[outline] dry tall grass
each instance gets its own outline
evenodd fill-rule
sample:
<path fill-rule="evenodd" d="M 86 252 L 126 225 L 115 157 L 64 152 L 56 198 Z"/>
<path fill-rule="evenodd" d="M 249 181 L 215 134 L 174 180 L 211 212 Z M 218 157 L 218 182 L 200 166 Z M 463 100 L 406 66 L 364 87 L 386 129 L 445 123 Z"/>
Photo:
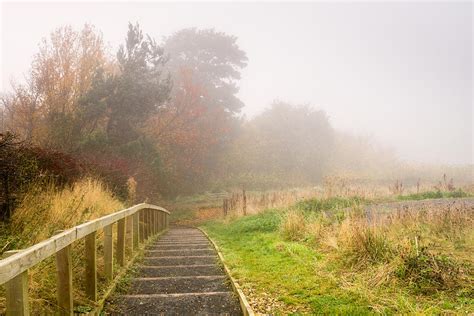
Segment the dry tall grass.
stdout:
<path fill-rule="evenodd" d="M 361 209 L 346 210 L 330 219 L 324 212 L 316 216 L 310 216 L 305 219 L 291 211 L 283 220 L 280 228 L 283 235 L 290 240 L 301 239 L 303 234 L 315 241 L 315 247 L 327 254 L 328 260 L 339 263 L 344 286 L 347 290 L 365 293 L 368 300 L 374 299 L 374 304 L 381 296 L 374 294 L 381 286 L 396 289 L 407 288 L 417 294 L 427 297 L 435 293 L 452 293 L 453 297 L 468 290 L 473 296 L 474 272 L 474 205 L 461 202 L 449 205 L 440 205 L 435 203 L 430 207 L 419 209 L 400 206 L 399 208 L 390 212 L 367 212 Z"/>
<path fill-rule="evenodd" d="M 356 197 L 369 200 L 378 201 L 394 199 L 403 194 L 405 195 L 436 191 L 454 191 L 456 188 L 453 183 L 453 178 L 448 182 L 445 174 L 441 181 L 423 182 L 419 180 L 411 185 L 407 185 L 396 179 L 392 182 L 378 183 L 356 180 L 343 175 L 326 176 L 321 186 L 289 189 L 290 190 L 256 191 L 245 192 L 241 191 L 233 192 L 225 196 L 222 214 L 226 213 L 231 216 L 235 217 L 252 214 L 256 214 L 268 208 L 287 208 L 299 201 L 315 198 L 322 199 L 327 199 L 335 197 L 340 197 L 347 198 Z M 474 194 L 474 187 L 472 184 L 459 187 L 463 192 L 470 194 Z M 445 186 L 441 185 L 444 182 Z"/>
<path fill-rule="evenodd" d="M 289 210 L 285 215 L 280 227 L 280 231 L 283 237 L 288 240 L 295 241 L 300 240 L 305 237 L 306 226 L 306 222 L 304 216 L 301 211 L 295 210 Z"/>
<path fill-rule="evenodd" d="M 100 181 L 89 178 L 85 178 L 75 183 L 70 187 L 58 190 L 53 183 L 47 184 L 46 187 L 40 187 L 32 188 L 24 197 L 18 208 L 16 209 L 11 221 L 10 228 L 13 236 L 20 238 L 20 242 L 22 247 L 28 246 L 50 237 L 57 231 L 75 226 L 89 220 L 94 219 L 124 208 L 124 206 Z"/>
<path fill-rule="evenodd" d="M 124 208 L 123 204 L 99 181 L 89 178 L 81 180 L 69 187 L 58 189 L 52 184 L 33 188 L 27 193 L 14 214 L 7 230 L 7 236 L 2 236 L 2 244 L 0 249 L 4 250 L 25 248 L 50 237 L 58 231 L 73 227 L 89 220 L 103 216 Z M 56 270 L 53 256 L 29 270 L 29 292 L 32 315 L 57 314 L 56 297 Z M 83 311 L 88 311 L 93 304 L 86 297 L 84 291 L 83 277 L 84 273 L 84 240 L 73 243 L 73 257 L 74 295 L 76 308 Z M 98 235 L 98 291 L 104 290 L 106 281 L 104 275 L 102 235 Z M 4 306 L 4 293 L 0 291 L 0 315 Z"/>

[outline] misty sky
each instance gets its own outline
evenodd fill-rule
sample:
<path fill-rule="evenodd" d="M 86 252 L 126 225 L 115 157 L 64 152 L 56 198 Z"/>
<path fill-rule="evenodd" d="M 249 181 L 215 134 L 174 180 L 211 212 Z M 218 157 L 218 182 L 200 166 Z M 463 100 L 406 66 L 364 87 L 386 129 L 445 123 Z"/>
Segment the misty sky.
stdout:
<path fill-rule="evenodd" d="M 69 24 L 79 29 L 85 23 L 92 23 L 102 32 L 113 54 L 124 40 L 128 21 L 139 22 L 145 32 L 158 39 L 186 27 L 213 28 L 239 37 L 238 44 L 248 55 L 249 63 L 242 76 L 240 97 L 246 105 L 244 112 L 250 117 L 260 112 L 276 99 L 297 103 L 308 103 L 325 110 L 336 128 L 368 136 L 394 148 L 402 159 L 438 163 L 473 163 L 472 57 L 473 49 L 472 27 L 473 3 L 373 3 L 252 3 L 192 3 L 184 4 L 162 3 L 18 3 L 2 3 L 1 22 L 1 91 L 8 91 L 11 78 L 21 81 L 22 73 L 26 72 L 40 40 L 58 26 Z"/>

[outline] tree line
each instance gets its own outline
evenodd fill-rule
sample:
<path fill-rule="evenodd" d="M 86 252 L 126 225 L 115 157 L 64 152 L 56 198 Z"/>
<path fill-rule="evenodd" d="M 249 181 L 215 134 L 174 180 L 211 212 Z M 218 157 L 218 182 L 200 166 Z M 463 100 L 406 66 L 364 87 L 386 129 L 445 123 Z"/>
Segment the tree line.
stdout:
<path fill-rule="evenodd" d="M 124 42 L 113 55 L 107 50 L 103 35 L 94 26 L 86 25 L 79 31 L 67 26 L 58 28 L 40 43 L 24 82 L 12 85 L 13 89 L 1 98 L 6 130 L 24 144 L 73 158 L 86 170 L 92 170 L 119 192 L 131 177 L 137 182 L 137 197 L 141 199 L 197 193 L 206 190 L 236 187 L 269 188 L 318 183 L 327 172 L 341 168 L 350 169 L 356 160 L 363 164 L 379 155 L 370 146 L 335 131 L 326 114 L 307 105 L 296 106 L 285 102 L 276 101 L 264 112 L 249 120 L 242 115 L 243 102 L 237 96 L 242 71 L 248 63 L 246 53 L 238 46 L 236 37 L 211 29 L 187 28 L 165 37 L 159 42 L 143 32 L 138 24 L 129 24 Z"/>

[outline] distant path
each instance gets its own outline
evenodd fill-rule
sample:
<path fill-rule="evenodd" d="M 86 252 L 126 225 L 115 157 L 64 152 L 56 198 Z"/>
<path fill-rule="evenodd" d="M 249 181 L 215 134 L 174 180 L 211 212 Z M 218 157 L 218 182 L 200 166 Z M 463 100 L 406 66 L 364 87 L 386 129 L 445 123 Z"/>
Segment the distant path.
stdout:
<path fill-rule="evenodd" d="M 181 227 L 171 229 L 156 242 L 146 250 L 144 259 L 138 267 L 138 277 L 132 279 L 131 286 L 126 295 L 117 296 L 112 299 L 113 311 L 109 311 L 110 314 L 139 315 L 242 315 L 238 297 L 234 293 L 228 279 L 219 262 L 216 251 L 202 232 L 198 229 Z"/>

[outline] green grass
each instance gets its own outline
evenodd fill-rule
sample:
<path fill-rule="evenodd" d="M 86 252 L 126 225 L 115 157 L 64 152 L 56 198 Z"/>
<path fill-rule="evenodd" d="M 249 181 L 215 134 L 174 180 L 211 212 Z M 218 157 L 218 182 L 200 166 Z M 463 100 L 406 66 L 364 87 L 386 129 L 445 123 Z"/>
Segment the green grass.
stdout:
<path fill-rule="evenodd" d="M 248 286 L 261 295 L 268 294 L 284 304 L 269 312 L 285 313 L 290 312 L 332 314 L 370 314 L 371 310 L 363 299 L 340 290 L 337 282 L 332 276 L 332 272 L 322 265 L 323 255 L 315 251 L 310 246 L 303 243 L 287 242 L 281 238 L 278 229 L 281 219 L 280 213 L 275 211 L 268 211 L 260 214 L 239 219 L 231 223 L 217 222 L 210 222 L 202 226 L 216 242 L 224 254 L 226 261 L 234 276 L 243 284 Z"/>
<path fill-rule="evenodd" d="M 244 288 L 252 306 L 257 312 L 279 314 L 335 314 L 339 315 L 396 314 L 467 314 L 474 311 L 474 302 L 472 289 L 425 292 L 419 290 L 419 286 L 436 289 L 431 280 L 433 272 L 431 262 L 423 262 L 426 258 L 438 260 L 435 265 L 439 267 L 442 262 L 450 269 L 443 269 L 451 274 L 451 261 L 441 260 L 445 257 L 424 256 L 424 247 L 413 265 L 407 258 L 396 258 L 385 260 L 368 260 L 364 266 L 350 263 L 343 250 L 322 244 L 314 236 L 306 238 L 315 218 L 319 218 L 327 228 L 338 229 L 340 221 L 336 216 L 331 224 L 320 210 L 338 210 L 352 206 L 357 206 L 368 201 L 357 199 L 336 198 L 320 201 L 314 199 L 300 202 L 292 209 L 268 210 L 259 214 L 226 221 L 218 220 L 207 222 L 202 227 L 219 246 L 233 275 Z M 295 213 L 301 215 L 301 230 L 305 230 L 306 237 L 291 242 L 282 228 L 288 219 L 288 214 Z M 399 267 L 403 267 L 407 260 L 409 270 L 401 271 Z M 428 284 L 422 284 L 426 281 L 432 282 Z M 295 217 L 298 224 L 298 215 Z"/>
<path fill-rule="evenodd" d="M 421 200 L 430 199 L 451 198 L 458 198 L 471 197 L 472 195 L 465 192 L 460 189 L 457 190 L 448 192 L 436 191 L 429 191 L 420 193 L 405 195 L 401 195 L 396 198 L 399 200 Z"/>
<path fill-rule="evenodd" d="M 187 208 L 176 208 L 178 209 L 174 209 L 171 211 L 170 222 L 172 224 L 179 223 L 179 222 L 191 220 L 195 218 L 195 211 L 191 209 Z"/>
<path fill-rule="evenodd" d="M 366 199 L 358 197 L 342 198 L 344 197 L 334 197 L 326 199 L 317 199 L 315 198 L 301 201 L 296 204 L 296 207 L 301 210 L 307 212 L 316 212 L 337 210 L 369 203 L 370 201 Z"/>

